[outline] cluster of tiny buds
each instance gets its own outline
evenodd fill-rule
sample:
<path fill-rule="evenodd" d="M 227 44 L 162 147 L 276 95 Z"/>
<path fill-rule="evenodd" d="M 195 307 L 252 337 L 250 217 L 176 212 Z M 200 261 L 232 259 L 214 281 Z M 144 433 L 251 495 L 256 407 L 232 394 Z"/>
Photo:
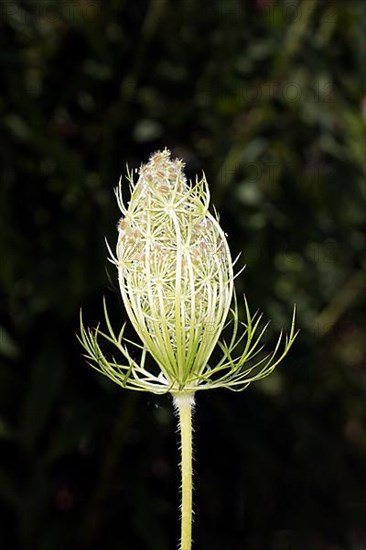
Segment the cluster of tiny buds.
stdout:
<path fill-rule="evenodd" d="M 119 238 L 117 248 L 118 268 L 122 276 L 139 275 L 139 285 L 142 277 L 163 273 L 168 277 L 172 274 L 178 261 L 183 269 L 182 276 L 182 284 L 189 284 L 191 268 L 198 282 L 210 276 L 218 280 L 219 276 L 218 271 L 226 270 L 228 259 L 223 235 L 219 230 L 208 210 L 204 180 L 200 182 L 196 181 L 196 186 L 189 186 L 183 173 L 184 163 L 179 159 L 171 160 L 169 151 L 165 149 L 152 155 L 148 163 L 140 167 L 138 180 L 135 185 L 132 180 L 132 193 L 128 208 L 118 223 Z"/>
<path fill-rule="evenodd" d="M 212 238 L 208 226 L 206 219 L 194 224 L 190 242 L 185 244 L 185 251 L 191 255 L 193 263 L 206 260 L 208 256 L 219 254 L 222 249 L 223 243 L 212 242 Z M 135 267 L 145 261 L 145 249 L 141 249 L 139 244 L 143 235 L 140 229 L 128 222 L 126 218 L 121 218 L 118 225 L 118 230 L 126 251 L 134 249 L 134 251 L 130 256 L 131 261 L 129 264 Z M 166 246 L 157 240 L 151 239 L 149 251 L 151 256 L 158 260 L 163 260 L 164 255 L 167 251 Z M 182 259 L 182 265 L 187 264 L 184 256 Z"/>
<path fill-rule="evenodd" d="M 162 195 L 170 193 L 175 185 L 180 192 L 186 184 L 186 179 L 183 171 L 184 167 L 184 163 L 180 159 L 170 160 L 170 153 L 166 148 L 164 150 L 153 154 L 147 164 L 141 166 L 139 170 L 139 175 L 143 183 L 144 183 L 148 186 L 147 193 L 150 193 L 149 186 L 156 186 L 156 191 Z"/>

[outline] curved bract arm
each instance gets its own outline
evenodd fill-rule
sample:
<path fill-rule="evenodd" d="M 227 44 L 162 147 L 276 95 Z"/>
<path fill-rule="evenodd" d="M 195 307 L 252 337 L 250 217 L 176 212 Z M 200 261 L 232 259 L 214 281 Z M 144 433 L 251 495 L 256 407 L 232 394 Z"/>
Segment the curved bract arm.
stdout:
<path fill-rule="evenodd" d="M 85 350 L 84 356 L 92 368 L 103 374 L 124 388 L 139 391 L 147 391 L 158 394 L 163 394 L 170 391 L 170 387 L 162 372 L 157 376 L 153 374 L 145 368 L 145 364 L 147 349 L 124 338 L 125 323 L 122 327 L 117 336 L 114 332 L 110 322 L 105 301 L 104 299 L 104 311 L 107 328 L 107 332 L 101 331 L 99 326 L 94 329 L 86 328 L 83 321 L 82 312 L 80 312 L 80 335 L 77 336 L 79 341 Z M 116 361 L 113 356 L 112 360 L 106 358 L 99 344 L 100 339 L 114 345 L 121 356 L 124 360 L 124 365 Z M 125 344 L 129 343 L 140 350 L 140 361 L 138 362 L 132 358 Z"/>

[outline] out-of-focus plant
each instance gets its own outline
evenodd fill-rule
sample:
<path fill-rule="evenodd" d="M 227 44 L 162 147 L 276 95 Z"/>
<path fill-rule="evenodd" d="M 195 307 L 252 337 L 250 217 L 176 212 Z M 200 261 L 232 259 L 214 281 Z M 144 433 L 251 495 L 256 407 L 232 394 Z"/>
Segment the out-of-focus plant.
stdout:
<path fill-rule="evenodd" d="M 205 177 L 194 182 L 187 182 L 182 161 L 171 159 L 169 150 L 153 154 L 148 163 L 140 167 L 137 184 L 129 173 L 131 199 L 127 207 L 123 204 L 121 182 L 115 193 L 123 216 L 118 225 L 119 236 L 115 256 L 110 249 L 111 261 L 117 265 L 121 293 L 128 315 L 142 343 L 134 343 L 124 337 L 125 324 L 118 333 L 114 332 L 104 303 L 107 331 L 85 328 L 81 317 L 81 331 L 79 339 L 86 351 L 85 355 L 91 365 L 124 388 L 160 394 L 170 392 L 178 412 L 181 437 L 182 503 L 181 534 L 181 550 L 191 550 L 192 526 L 192 411 L 196 391 L 217 388 L 226 388 L 237 391 L 243 390 L 252 382 L 269 375 L 286 355 L 295 339 L 295 309 L 290 330 L 281 352 L 282 332 L 273 351 L 265 354 L 261 338 L 267 326 L 260 328 L 261 315 L 252 316 L 245 299 L 246 322 L 239 321 L 234 286 L 233 263 L 225 235 L 216 216 L 209 212 L 210 195 Z M 106 357 L 99 344 L 100 337 L 114 345 L 124 361 Z M 229 341 L 219 339 L 227 320 L 231 313 L 232 334 Z M 210 364 L 211 354 L 218 343 L 222 356 L 214 366 Z M 140 361 L 136 360 L 126 345 L 128 343 L 140 351 Z M 145 363 L 149 353 L 159 367 L 154 370 Z"/>

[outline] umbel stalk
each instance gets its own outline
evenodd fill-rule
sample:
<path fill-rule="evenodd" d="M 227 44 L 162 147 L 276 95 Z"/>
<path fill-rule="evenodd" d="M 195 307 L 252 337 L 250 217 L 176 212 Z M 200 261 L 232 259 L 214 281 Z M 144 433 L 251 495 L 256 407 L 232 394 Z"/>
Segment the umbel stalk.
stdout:
<path fill-rule="evenodd" d="M 193 490 L 192 479 L 192 415 L 194 403 L 194 398 L 193 394 L 182 393 L 174 395 L 174 404 L 178 412 L 180 437 L 181 463 L 181 537 L 180 550 L 191 550 L 192 538 L 192 494 Z"/>

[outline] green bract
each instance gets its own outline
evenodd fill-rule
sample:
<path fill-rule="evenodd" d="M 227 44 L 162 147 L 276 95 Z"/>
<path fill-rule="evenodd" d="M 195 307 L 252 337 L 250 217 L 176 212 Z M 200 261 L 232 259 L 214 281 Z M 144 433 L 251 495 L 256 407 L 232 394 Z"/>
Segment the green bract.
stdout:
<path fill-rule="evenodd" d="M 286 355 L 296 336 L 293 316 L 290 333 L 285 340 L 282 352 L 280 352 L 281 334 L 273 352 L 263 355 L 260 340 L 266 327 L 259 329 L 261 316 L 251 315 L 245 299 L 246 323 L 239 322 L 233 283 L 233 264 L 226 238 L 217 218 L 209 212 L 210 195 L 205 177 L 193 184 L 186 181 L 181 160 L 171 160 L 169 150 L 152 154 L 149 163 L 140 167 L 137 183 L 129 174 L 131 198 L 127 209 L 122 201 L 121 182 L 115 193 L 123 216 L 118 225 L 119 236 L 115 255 L 111 254 L 111 260 L 118 268 L 120 290 L 127 313 L 142 343 L 135 344 L 124 339 L 124 326 L 117 335 L 112 327 L 105 307 L 107 331 L 85 329 L 81 318 L 81 341 L 92 366 L 125 388 L 158 393 L 194 393 L 199 390 L 223 387 L 240 391 L 252 382 L 268 375 Z M 106 358 L 99 345 L 100 336 L 114 344 L 124 360 L 122 364 L 118 360 Z M 229 342 L 220 342 L 219 337 L 231 313 L 232 335 Z M 209 364 L 210 357 L 217 343 L 223 355 L 215 366 Z M 159 368 L 158 374 L 145 366 L 146 354 L 153 357 Z M 141 351 L 140 361 L 135 361 L 125 344 L 130 343 Z M 239 356 L 232 355 L 241 343 L 243 350 Z"/>

